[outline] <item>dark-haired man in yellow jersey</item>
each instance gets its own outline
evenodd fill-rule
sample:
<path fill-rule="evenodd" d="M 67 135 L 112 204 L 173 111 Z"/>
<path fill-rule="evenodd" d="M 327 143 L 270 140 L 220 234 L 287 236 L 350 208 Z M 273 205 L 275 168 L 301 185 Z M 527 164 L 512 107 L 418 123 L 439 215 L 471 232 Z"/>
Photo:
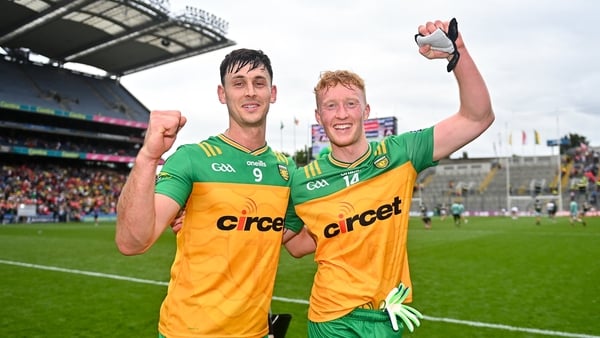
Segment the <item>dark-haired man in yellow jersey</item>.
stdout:
<path fill-rule="evenodd" d="M 282 241 L 299 231 L 302 227 L 287 229 L 284 218 L 290 191 L 289 174 L 295 167 L 292 159 L 272 150 L 265 142 L 266 120 L 270 105 L 275 102 L 277 91 L 272 82 L 273 74 L 269 58 L 260 50 L 238 49 L 227 55 L 220 65 L 221 83 L 218 87 L 218 100 L 227 106 L 230 127 L 222 133 L 194 144 L 181 145 L 167 160 L 157 177 L 156 172 L 161 156 L 173 146 L 178 131 L 186 124 L 186 118 L 178 111 L 151 111 L 146 137 L 118 201 L 117 212 L 116 242 L 119 250 L 126 255 L 140 254 L 148 250 L 182 210 L 184 226 L 177 231 L 177 249 L 172 267 L 168 291 L 160 309 L 159 336 L 172 338 L 183 337 L 266 337 L 268 333 L 268 316 Z"/>
<path fill-rule="evenodd" d="M 315 241 L 311 243 L 303 236 L 294 237 L 289 243 L 299 247 L 316 245 L 315 260 L 318 265 L 310 297 L 308 334 L 309 338 L 401 337 L 402 331 L 399 321 L 412 330 L 412 321 L 401 318 L 410 315 L 403 310 L 401 302 L 411 300 L 407 248 L 408 221 L 413 189 L 418 173 L 451 154 L 476 138 L 492 124 L 494 116 L 487 88 L 456 27 L 449 27 L 449 22 L 435 21 L 418 27 L 419 36 L 437 38 L 454 29 L 454 53 L 433 48 L 429 43 L 422 43 L 418 51 L 428 59 L 448 58 L 459 87 L 460 106 L 457 113 L 426 129 L 390 136 L 379 142 L 368 142 L 362 122 L 369 117 L 370 107 L 366 99 L 364 80 L 350 71 L 325 71 L 314 89 L 317 107 L 315 113 L 316 121 L 323 126 L 331 144 L 331 153 L 294 172 L 291 181 L 292 190 L 285 222 L 297 227 L 304 224 Z M 428 93 L 426 97 L 434 97 L 436 93 Z"/>

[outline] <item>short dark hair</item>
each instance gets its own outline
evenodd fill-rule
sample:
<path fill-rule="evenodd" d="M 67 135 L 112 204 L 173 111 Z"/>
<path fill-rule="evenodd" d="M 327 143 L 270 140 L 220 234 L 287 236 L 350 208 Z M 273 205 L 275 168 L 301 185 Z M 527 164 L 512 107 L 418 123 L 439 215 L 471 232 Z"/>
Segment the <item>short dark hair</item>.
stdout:
<path fill-rule="evenodd" d="M 261 66 L 264 66 L 269 74 L 272 83 L 273 77 L 273 73 L 270 59 L 263 51 L 250 49 L 236 49 L 226 55 L 220 66 L 220 70 L 221 84 L 224 85 L 224 78 L 227 73 L 237 73 L 242 68 L 250 64 L 250 71 Z"/>

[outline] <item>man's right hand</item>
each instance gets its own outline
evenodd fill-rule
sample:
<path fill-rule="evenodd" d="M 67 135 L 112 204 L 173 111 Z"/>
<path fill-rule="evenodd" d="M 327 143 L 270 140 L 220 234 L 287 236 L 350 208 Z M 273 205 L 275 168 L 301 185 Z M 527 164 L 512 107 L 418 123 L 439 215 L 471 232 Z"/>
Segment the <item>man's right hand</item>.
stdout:
<path fill-rule="evenodd" d="M 175 141 L 177 134 L 181 128 L 183 128 L 187 121 L 186 117 L 182 115 L 180 111 L 170 110 L 164 111 L 151 111 L 148 126 L 142 148 L 139 153 L 157 161 L 166 152 L 172 147 Z"/>

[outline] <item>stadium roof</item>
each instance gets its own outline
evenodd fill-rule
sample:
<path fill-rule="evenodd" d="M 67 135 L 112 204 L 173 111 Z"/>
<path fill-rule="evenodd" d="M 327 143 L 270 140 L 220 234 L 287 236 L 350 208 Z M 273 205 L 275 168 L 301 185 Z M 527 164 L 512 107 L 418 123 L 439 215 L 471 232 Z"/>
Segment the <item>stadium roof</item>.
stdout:
<path fill-rule="evenodd" d="M 234 45 L 236 43 L 226 38 L 228 23 L 212 14 L 192 7 L 187 7 L 179 14 L 170 13 L 168 0 L 0 0 L 0 12 L 2 16 L 0 23 L 0 45 L 8 55 L 16 57 L 27 57 L 24 53 L 34 53 L 45 57 L 59 64 L 70 62 L 78 63 L 98 68 L 111 75 L 122 76 L 175 61 Z"/>

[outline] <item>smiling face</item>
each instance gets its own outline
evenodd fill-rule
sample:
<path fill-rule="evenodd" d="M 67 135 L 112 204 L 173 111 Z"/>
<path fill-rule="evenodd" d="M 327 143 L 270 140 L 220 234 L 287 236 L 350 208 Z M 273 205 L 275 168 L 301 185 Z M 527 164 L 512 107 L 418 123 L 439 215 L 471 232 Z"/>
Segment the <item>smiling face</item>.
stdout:
<path fill-rule="evenodd" d="M 265 66 L 261 66 L 253 68 L 250 64 L 239 69 L 226 73 L 223 79 L 223 84 L 218 86 L 218 94 L 220 102 L 227 105 L 228 110 L 233 127 L 237 126 L 242 127 L 266 127 L 266 117 L 269 110 L 270 104 L 276 102 L 276 87 L 271 84 L 271 77 Z"/>
<path fill-rule="evenodd" d="M 364 86 L 360 78 L 344 78 L 348 74 L 356 76 L 350 73 L 342 73 L 341 77 L 334 74 L 332 78 L 322 78 L 315 90 L 317 105 L 315 112 L 315 117 L 318 123 L 322 125 L 331 143 L 333 156 L 339 160 L 350 162 L 354 160 L 353 156 L 346 156 L 351 154 L 360 156 L 367 150 L 368 146 L 364 129 L 364 120 L 368 118 L 370 112 L 370 108 L 366 101 Z"/>

